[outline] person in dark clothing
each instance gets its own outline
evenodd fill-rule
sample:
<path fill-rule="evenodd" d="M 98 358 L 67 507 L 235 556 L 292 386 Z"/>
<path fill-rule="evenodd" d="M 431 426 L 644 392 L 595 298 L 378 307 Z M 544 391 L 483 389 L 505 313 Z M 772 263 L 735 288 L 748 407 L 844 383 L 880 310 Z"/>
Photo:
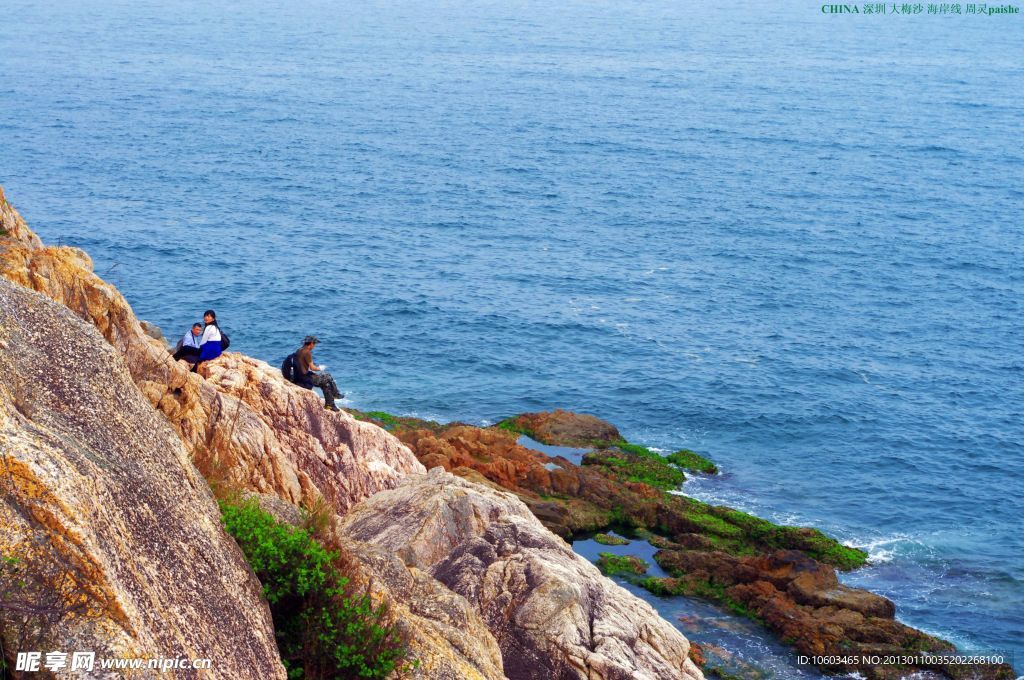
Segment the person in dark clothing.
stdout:
<path fill-rule="evenodd" d="M 196 363 L 200 355 L 201 339 L 203 328 L 201 323 L 195 323 L 191 328 L 178 342 L 172 356 L 175 361 L 184 359 L 190 363 Z"/>
<path fill-rule="evenodd" d="M 303 341 L 303 345 L 295 354 L 295 383 L 307 387 L 318 387 L 322 390 L 325 400 L 325 408 L 334 411 L 339 410 L 334 403 L 335 399 L 340 399 L 345 397 L 340 393 L 332 376 L 313 362 L 312 353 L 314 347 L 319 341 L 316 336 L 306 336 Z"/>

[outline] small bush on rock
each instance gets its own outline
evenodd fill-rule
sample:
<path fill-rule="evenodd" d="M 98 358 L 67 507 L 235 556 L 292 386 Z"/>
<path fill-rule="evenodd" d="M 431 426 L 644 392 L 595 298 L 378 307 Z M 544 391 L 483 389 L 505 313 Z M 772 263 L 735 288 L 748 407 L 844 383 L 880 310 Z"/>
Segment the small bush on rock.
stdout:
<path fill-rule="evenodd" d="M 405 667 L 406 647 L 394 627 L 389 624 L 385 605 L 374 607 L 369 595 L 356 593 L 349 580 L 335 567 L 339 555 L 322 546 L 307 530 L 280 522 L 259 507 L 254 500 L 220 500 L 224 526 L 240 547 L 261 584 L 272 614 L 280 651 L 289 677 L 316 680 L 342 678 L 383 678 Z"/>

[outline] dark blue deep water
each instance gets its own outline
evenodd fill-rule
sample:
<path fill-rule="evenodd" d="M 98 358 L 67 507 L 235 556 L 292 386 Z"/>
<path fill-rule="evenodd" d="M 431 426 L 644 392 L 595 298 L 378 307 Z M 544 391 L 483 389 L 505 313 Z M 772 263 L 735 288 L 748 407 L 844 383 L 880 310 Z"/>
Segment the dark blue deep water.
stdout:
<path fill-rule="evenodd" d="M 100 0 L 94 3 L 0 0 L 0 184 L 43 238 L 86 248 L 98 272 L 119 285 L 139 314 L 176 336 L 208 306 L 217 308 L 236 348 L 277 364 L 307 332 L 322 336 L 319 359 L 330 365 L 353 405 L 436 418 L 486 422 L 520 411 L 565 407 L 611 419 L 632 440 L 663 448 L 690 446 L 718 460 L 725 474 L 688 484 L 686 492 L 793 523 L 814 524 L 872 552 L 872 565 L 847 579 L 895 598 L 901 619 L 978 652 L 1024 650 L 1024 223 L 1024 19 L 998 16 L 825 16 L 814 3 L 636 1 L 325 2 Z"/>

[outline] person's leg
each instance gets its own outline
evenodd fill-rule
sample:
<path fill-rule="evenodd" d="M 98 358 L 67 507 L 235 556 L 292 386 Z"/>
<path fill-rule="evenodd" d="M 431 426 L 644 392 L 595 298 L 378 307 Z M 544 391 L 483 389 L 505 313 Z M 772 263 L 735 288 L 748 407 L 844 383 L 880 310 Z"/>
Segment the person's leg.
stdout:
<path fill-rule="evenodd" d="M 184 359 L 192 363 L 197 361 L 200 353 L 199 349 L 191 347 L 181 347 L 173 356 L 174 360 L 176 361 Z"/>
<path fill-rule="evenodd" d="M 328 374 L 322 372 L 312 375 L 312 381 L 313 385 L 320 388 L 323 393 L 325 401 L 325 408 L 332 409 L 336 408 L 334 404 L 335 392 L 330 388 L 333 381 Z"/>
<path fill-rule="evenodd" d="M 322 372 L 326 383 L 331 391 L 334 399 L 339 399 L 343 398 L 343 396 L 338 389 L 337 385 L 331 374 L 326 372 Z"/>

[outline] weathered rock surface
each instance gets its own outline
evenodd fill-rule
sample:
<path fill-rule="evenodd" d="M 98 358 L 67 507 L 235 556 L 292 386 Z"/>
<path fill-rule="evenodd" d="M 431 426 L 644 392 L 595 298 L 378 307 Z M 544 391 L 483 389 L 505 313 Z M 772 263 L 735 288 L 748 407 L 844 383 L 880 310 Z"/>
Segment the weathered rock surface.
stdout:
<path fill-rule="evenodd" d="M 41 239 L 31 231 L 18 213 L 7 201 L 2 187 L 0 187 L 0 239 L 7 238 L 33 248 L 42 248 Z"/>
<path fill-rule="evenodd" d="M 267 609 L 257 583 L 235 543 L 221 531 L 219 511 L 203 478 L 196 472 L 179 437 L 138 390 L 119 355 L 94 328 L 46 297 L 0 279 L 0 554 L 15 561 L 0 562 L 0 628 L 6 652 L 48 650 L 95 651 L 98 657 L 180 657 L 212 659 L 213 667 L 203 678 L 284 678 Z M 199 677 L 196 672 L 177 671 L 175 677 Z M 98 669 L 89 677 L 105 677 Z"/>
<path fill-rule="evenodd" d="M 8 235 L 0 238 L 0 275 L 64 304 L 76 314 L 93 324 L 121 355 L 142 392 L 164 414 L 185 443 L 197 467 L 209 478 L 226 480 L 258 492 L 271 493 L 298 505 L 314 503 L 321 496 L 339 513 L 378 490 L 394 487 L 404 474 L 425 470 L 412 453 L 392 436 L 372 425 L 358 421 L 347 414 L 326 412 L 316 394 L 286 382 L 279 371 L 260 361 L 232 352 L 201 366 L 200 374 L 190 373 L 188 364 L 171 360 L 165 344 L 149 335 L 120 293 L 93 273 L 91 260 L 82 250 L 66 247 L 44 247 L 0 194 L 0 226 Z"/>
<path fill-rule="evenodd" d="M 497 642 L 478 612 L 464 597 L 446 587 L 428 573 L 404 563 L 387 548 L 346 538 L 344 545 L 346 552 L 357 566 L 358 578 L 369 584 L 375 602 L 388 602 L 390 613 L 410 648 L 410 656 L 419 662 L 418 666 L 407 673 L 407 677 L 424 680 L 503 680 L 505 676 L 501 651 Z"/>
<path fill-rule="evenodd" d="M 373 544 L 398 555 L 407 567 L 425 572 L 467 600 L 480 615 L 497 640 L 503 654 L 505 675 L 510 678 L 606 678 L 610 679 L 699 678 L 702 674 L 687 657 L 689 643 L 648 605 L 599 574 L 598 570 L 545 528 L 515 496 L 471 483 L 435 468 L 430 474 L 409 476 L 399 488 L 379 493 L 359 504 L 344 517 L 338 530 L 340 538 Z"/>

